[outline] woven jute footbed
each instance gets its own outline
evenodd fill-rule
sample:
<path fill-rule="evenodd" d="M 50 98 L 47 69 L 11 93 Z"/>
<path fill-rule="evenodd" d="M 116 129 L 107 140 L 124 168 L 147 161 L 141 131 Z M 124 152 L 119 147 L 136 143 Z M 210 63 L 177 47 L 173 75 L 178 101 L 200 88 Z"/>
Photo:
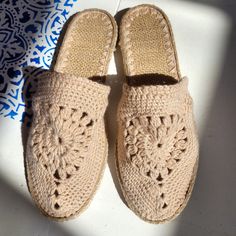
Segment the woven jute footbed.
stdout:
<path fill-rule="evenodd" d="M 75 14 L 66 28 L 66 33 L 59 51 L 53 72 L 44 73 L 38 80 L 38 88 L 33 100 L 33 108 L 34 116 L 28 139 L 26 158 L 27 181 L 30 192 L 36 204 L 45 215 L 56 220 L 66 220 L 77 216 L 87 208 L 94 195 L 102 177 L 108 153 L 108 147 L 104 124 L 104 115 L 108 102 L 110 88 L 101 82 L 107 74 L 108 66 L 115 47 L 117 35 L 117 27 L 113 17 L 105 11 L 96 9 L 91 9 Z"/>
<path fill-rule="evenodd" d="M 142 219 L 148 222 L 157 224 L 169 221 L 179 215 L 186 205 L 190 197 L 195 180 L 198 164 L 198 142 L 193 114 L 192 101 L 188 91 L 188 78 L 181 78 L 173 35 L 168 18 L 162 10 L 152 5 L 141 5 L 131 9 L 123 16 L 120 28 L 120 45 L 127 79 L 124 85 L 121 99 L 118 109 L 118 130 L 116 163 L 118 176 L 123 194 L 127 204 L 132 211 Z"/>

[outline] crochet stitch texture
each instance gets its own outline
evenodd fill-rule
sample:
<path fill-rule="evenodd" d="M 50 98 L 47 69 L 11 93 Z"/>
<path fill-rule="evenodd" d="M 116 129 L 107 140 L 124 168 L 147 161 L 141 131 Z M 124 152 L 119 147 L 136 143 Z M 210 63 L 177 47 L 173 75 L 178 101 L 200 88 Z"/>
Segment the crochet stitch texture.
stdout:
<path fill-rule="evenodd" d="M 107 99 L 110 88 L 87 79 L 55 72 L 48 72 L 39 81 L 38 90 L 33 102 L 34 117 L 33 121 L 27 149 L 28 176 L 31 192 L 40 208 L 49 215 L 61 218 L 68 217 L 74 214 L 83 207 L 94 192 L 104 166 L 105 157 L 107 156 L 107 142 L 104 127 L 104 113 L 108 102 Z"/>
<path fill-rule="evenodd" d="M 183 203 L 189 190 L 191 181 L 193 177 L 193 169 L 196 164 L 198 155 L 198 143 L 195 131 L 195 126 L 192 115 L 192 100 L 187 90 L 187 79 L 185 78 L 178 83 L 173 85 L 132 87 L 124 85 L 122 98 L 120 103 L 119 112 L 118 160 L 119 172 L 123 190 L 130 205 L 140 215 L 144 218 L 150 221 L 161 221 L 170 218 L 176 213 Z"/>

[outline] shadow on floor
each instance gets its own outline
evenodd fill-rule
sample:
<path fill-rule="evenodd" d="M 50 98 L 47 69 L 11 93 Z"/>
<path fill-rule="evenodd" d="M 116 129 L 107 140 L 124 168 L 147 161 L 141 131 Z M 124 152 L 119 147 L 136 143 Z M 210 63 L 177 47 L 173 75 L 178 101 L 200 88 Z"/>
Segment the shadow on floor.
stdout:
<path fill-rule="evenodd" d="M 236 3 L 230 3 L 230 1 L 218 1 L 215 5 L 213 0 L 208 2 L 214 6 L 219 7 L 231 16 L 234 24 L 226 55 L 225 63 L 211 107 L 208 119 L 200 143 L 200 164 L 196 183 L 193 194 L 188 206 L 177 220 L 177 228 L 173 236 L 224 236 L 222 235 L 233 236 L 236 234 L 236 228 L 235 219 L 236 205 L 235 201 L 236 197 L 236 160 L 235 155 L 236 149 L 235 140 L 236 127 L 235 123 L 236 115 L 236 107 L 235 103 L 236 99 L 236 73 L 235 69 L 236 53 Z M 206 3 L 209 1 L 198 1 L 202 3 Z"/>
<path fill-rule="evenodd" d="M 112 177 L 114 183 L 117 191 L 120 197 L 124 203 L 126 203 L 125 202 L 119 182 L 117 177 L 116 168 L 115 157 L 116 159 L 116 148 L 117 126 L 117 108 L 122 92 L 122 86 L 125 76 L 122 59 L 121 52 L 119 48 L 117 42 L 117 47 L 115 52 L 114 55 L 117 73 L 117 75 L 109 75 L 107 81 L 108 83 L 111 87 L 112 93 L 110 93 L 109 99 L 109 103 L 106 114 L 106 127 L 108 138 L 109 145 L 108 164 Z M 119 12 L 118 12 L 115 18 L 117 22 L 118 26 L 119 26 L 121 19 L 124 14 L 128 9 L 125 9 Z M 118 43 L 119 41 L 119 37 L 117 41 Z"/>
<path fill-rule="evenodd" d="M 0 228 L 1 230 L 0 235 L 9 236 L 31 236 L 33 235 L 44 236 L 48 235 L 53 236 L 74 236 L 74 235 L 66 231 L 66 229 L 62 227 L 58 223 L 51 220 L 40 214 L 37 208 L 32 205 L 28 200 L 14 189 L 7 183 L 1 177 L 0 184 L 1 193 L 0 196 L 0 202 L 2 203 L 0 207 L 1 212 L 0 217 Z M 78 235 L 80 235 L 78 231 Z"/>

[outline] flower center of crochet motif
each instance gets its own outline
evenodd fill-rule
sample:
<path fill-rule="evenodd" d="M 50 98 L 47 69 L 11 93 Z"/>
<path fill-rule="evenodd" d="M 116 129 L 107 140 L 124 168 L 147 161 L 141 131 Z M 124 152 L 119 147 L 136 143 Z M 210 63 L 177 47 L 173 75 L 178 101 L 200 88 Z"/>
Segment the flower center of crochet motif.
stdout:
<path fill-rule="evenodd" d="M 70 151 L 71 147 L 72 149 L 74 144 L 74 139 L 73 135 L 67 137 L 63 137 L 63 134 L 57 134 L 54 130 L 55 135 L 51 137 L 51 141 L 54 145 L 54 151 L 59 155 L 57 156 L 61 157 Z"/>
<path fill-rule="evenodd" d="M 126 122 L 125 146 L 126 146 L 127 155 L 132 164 L 139 169 L 141 174 L 161 184 L 166 177 L 172 173 L 176 166 L 181 160 L 182 154 L 186 150 L 187 144 L 187 133 L 183 121 L 179 115 L 170 115 L 168 116 L 155 117 L 143 116 L 138 118 L 134 118 Z"/>

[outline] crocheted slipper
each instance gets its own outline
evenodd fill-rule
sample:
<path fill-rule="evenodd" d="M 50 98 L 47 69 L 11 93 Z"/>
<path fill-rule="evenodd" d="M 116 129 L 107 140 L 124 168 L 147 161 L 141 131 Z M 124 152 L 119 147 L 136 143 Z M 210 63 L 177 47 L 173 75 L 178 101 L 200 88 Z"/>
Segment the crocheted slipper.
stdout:
<path fill-rule="evenodd" d="M 54 68 L 56 72 L 48 72 L 39 79 L 37 92 L 33 99 L 33 105 L 34 117 L 28 140 L 26 162 L 28 186 L 34 200 L 44 214 L 56 219 L 67 219 L 80 213 L 86 208 L 95 192 L 101 179 L 107 157 L 108 147 L 104 125 L 104 115 L 108 102 L 109 87 L 96 81 L 102 81 L 101 77 L 107 75 L 108 65 L 116 44 L 117 30 L 116 24 L 112 16 L 104 11 L 94 9 L 79 13 L 74 16 L 68 27 Z"/>
<path fill-rule="evenodd" d="M 129 10 L 123 17 L 120 30 L 120 44 L 128 82 L 123 86 L 123 92 L 118 111 L 118 120 L 119 124 L 117 146 L 117 170 L 122 190 L 128 206 L 142 219 L 151 223 L 162 223 L 170 220 L 177 216 L 185 206 L 190 196 L 196 175 L 198 159 L 198 144 L 193 117 L 192 100 L 188 91 L 186 78 L 181 79 L 179 71 L 173 36 L 170 25 L 166 16 L 159 8 L 149 5 L 142 5 Z"/>

